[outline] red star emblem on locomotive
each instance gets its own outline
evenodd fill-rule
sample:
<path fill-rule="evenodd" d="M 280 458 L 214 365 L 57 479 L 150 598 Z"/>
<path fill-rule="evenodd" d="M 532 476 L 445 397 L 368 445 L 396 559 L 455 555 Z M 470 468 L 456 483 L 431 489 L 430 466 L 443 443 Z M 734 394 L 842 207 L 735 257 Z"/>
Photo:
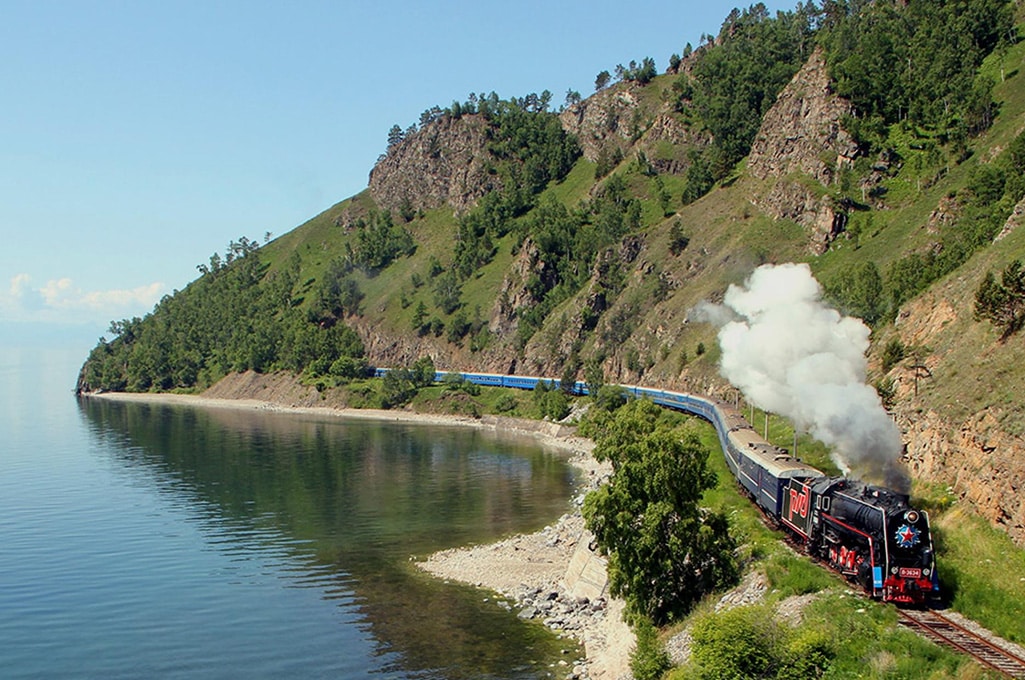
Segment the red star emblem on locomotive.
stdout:
<path fill-rule="evenodd" d="M 915 527 L 905 524 L 898 529 L 895 535 L 899 547 L 904 548 L 910 548 L 916 545 L 919 541 L 920 531 Z"/>

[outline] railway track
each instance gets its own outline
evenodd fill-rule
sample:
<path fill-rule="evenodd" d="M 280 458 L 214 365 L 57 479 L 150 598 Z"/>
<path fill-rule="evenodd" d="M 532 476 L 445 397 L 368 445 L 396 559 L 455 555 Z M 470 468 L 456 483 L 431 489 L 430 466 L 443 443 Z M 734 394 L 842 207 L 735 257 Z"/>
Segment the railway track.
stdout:
<path fill-rule="evenodd" d="M 898 610 L 900 618 L 899 623 L 911 629 L 941 645 L 957 650 L 970 656 L 987 668 L 998 671 L 1008 677 L 1025 680 L 1025 659 L 1011 651 L 1001 647 L 934 610 Z"/>

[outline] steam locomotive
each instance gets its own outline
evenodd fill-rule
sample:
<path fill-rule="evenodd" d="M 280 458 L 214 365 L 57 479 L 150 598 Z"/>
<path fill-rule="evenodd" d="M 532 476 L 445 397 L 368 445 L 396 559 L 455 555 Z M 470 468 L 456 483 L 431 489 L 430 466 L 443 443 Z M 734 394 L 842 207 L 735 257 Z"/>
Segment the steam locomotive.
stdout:
<path fill-rule="evenodd" d="M 714 425 L 729 469 L 744 490 L 772 522 L 788 533 L 804 550 L 861 587 L 874 598 L 904 606 L 920 606 L 940 593 L 928 515 L 910 506 L 908 495 L 853 479 L 829 476 L 760 437 L 739 411 L 729 405 L 689 394 L 636 386 L 622 386 L 632 397 L 649 399 L 661 406 L 699 416 Z M 533 390 L 540 381 L 551 387 L 561 387 L 559 380 L 526 376 L 456 372 L 470 383 Z M 568 391 L 581 395 L 589 393 L 585 382 L 575 382 Z M 437 372 L 434 379 L 439 382 L 449 373 Z M 388 369 L 375 369 L 375 375 L 382 376 Z"/>

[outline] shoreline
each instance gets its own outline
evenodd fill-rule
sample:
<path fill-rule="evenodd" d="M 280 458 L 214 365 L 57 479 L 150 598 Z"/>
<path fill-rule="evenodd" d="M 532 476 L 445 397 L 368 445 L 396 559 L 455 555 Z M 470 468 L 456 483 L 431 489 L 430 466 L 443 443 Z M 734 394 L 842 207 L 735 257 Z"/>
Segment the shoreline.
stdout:
<path fill-rule="evenodd" d="M 456 581 L 499 593 L 516 604 L 520 618 L 538 620 L 558 634 L 566 635 L 580 642 L 585 655 L 567 677 L 580 679 L 613 680 L 630 677 L 629 662 L 635 635 L 622 618 L 624 602 L 604 595 L 593 600 L 575 596 L 567 585 L 566 576 L 577 549 L 587 538 L 581 511 L 583 494 L 599 485 L 609 472 L 608 464 L 600 464 L 592 457 L 593 441 L 576 436 L 573 428 L 549 422 L 494 416 L 478 418 L 401 411 L 292 405 L 258 399 L 162 393 L 102 392 L 81 395 L 85 397 L 117 401 L 298 414 L 422 424 L 429 426 L 465 426 L 530 437 L 544 447 L 563 452 L 568 463 L 580 471 L 580 485 L 567 513 L 537 532 L 507 537 L 492 543 L 444 549 L 416 562 L 415 567 L 439 579 Z"/>

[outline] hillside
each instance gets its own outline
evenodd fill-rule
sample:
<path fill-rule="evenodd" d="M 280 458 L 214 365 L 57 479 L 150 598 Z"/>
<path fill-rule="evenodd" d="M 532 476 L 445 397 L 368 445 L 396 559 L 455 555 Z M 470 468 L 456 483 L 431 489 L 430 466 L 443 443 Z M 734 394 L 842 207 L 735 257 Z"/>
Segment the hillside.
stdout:
<path fill-rule="evenodd" d="M 546 93 L 507 100 L 479 93 L 446 109 L 434 107 L 403 132 L 397 125 L 364 190 L 264 246 L 243 238 L 203 267 L 203 275 L 143 318 L 117 322 L 83 367 L 80 390 L 204 390 L 231 373 L 290 371 L 334 402 L 368 403 L 367 388 L 352 383 L 368 365 L 407 366 L 426 356 L 438 367 L 664 386 L 732 399 L 735 391 L 718 375 L 717 327 L 690 314 L 703 301 L 720 301 L 728 285 L 743 282 L 760 263 L 806 262 L 834 305 L 873 327 L 869 380 L 878 384 L 903 431 L 907 459 L 920 481 L 945 487 L 1025 547 L 1025 510 L 1018 499 L 1025 480 L 1025 417 L 1021 416 L 1022 340 L 973 317 L 976 292 L 984 277 L 1025 256 L 1025 235 L 1016 227 L 1025 185 L 1019 148 L 1025 111 L 1024 47 L 1011 28 L 1010 3 L 981 2 L 969 19 L 951 3 L 879 3 L 860 12 L 820 13 L 807 8 L 773 17 L 755 7 L 729 16 L 716 37 L 674 59 L 663 75 L 633 61 L 588 98 L 572 99 L 556 114 Z"/>

